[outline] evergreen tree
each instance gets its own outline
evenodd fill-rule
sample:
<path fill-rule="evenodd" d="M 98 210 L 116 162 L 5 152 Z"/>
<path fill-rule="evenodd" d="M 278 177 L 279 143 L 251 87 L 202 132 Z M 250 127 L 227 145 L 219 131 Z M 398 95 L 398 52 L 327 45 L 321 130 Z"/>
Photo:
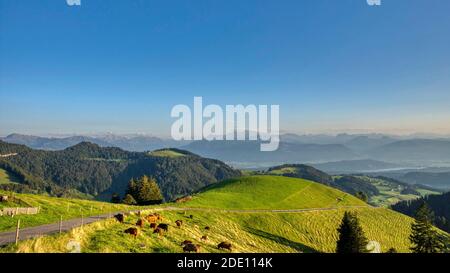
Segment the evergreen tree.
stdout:
<path fill-rule="evenodd" d="M 356 213 L 345 212 L 341 223 L 338 229 L 339 237 L 337 244 L 336 253 L 363 253 L 367 252 L 367 247 L 368 241 L 364 234 L 363 230 L 359 223 Z"/>
<path fill-rule="evenodd" d="M 361 191 L 357 192 L 355 196 L 361 200 L 365 202 L 369 201 L 368 200 L 368 198 L 367 194 Z"/>
<path fill-rule="evenodd" d="M 160 189 L 155 179 L 151 178 L 147 176 L 143 176 L 137 180 L 131 179 L 128 185 L 127 194 L 135 200 L 137 204 L 142 205 L 158 204 L 163 201 L 163 197 L 161 193 Z"/>
<path fill-rule="evenodd" d="M 120 197 L 117 193 L 113 193 L 111 199 L 111 203 L 120 203 Z"/>
<path fill-rule="evenodd" d="M 398 253 L 397 249 L 393 248 L 391 248 L 385 253 Z"/>
<path fill-rule="evenodd" d="M 137 183 L 134 179 L 135 178 L 133 178 L 129 181 L 127 190 L 126 194 L 128 194 L 132 196 L 137 196 L 138 192 L 138 188 Z"/>
<path fill-rule="evenodd" d="M 434 217 L 433 213 L 424 201 L 417 211 L 415 218 L 415 222 L 411 226 L 412 232 L 409 238 L 413 245 L 410 249 L 415 253 L 436 253 L 443 252 L 444 248 L 444 243 L 436 230 L 433 226 Z"/>
<path fill-rule="evenodd" d="M 137 203 L 135 199 L 134 199 L 132 195 L 128 194 L 126 194 L 126 195 L 122 201 L 122 203 L 129 205 L 137 205 Z"/>

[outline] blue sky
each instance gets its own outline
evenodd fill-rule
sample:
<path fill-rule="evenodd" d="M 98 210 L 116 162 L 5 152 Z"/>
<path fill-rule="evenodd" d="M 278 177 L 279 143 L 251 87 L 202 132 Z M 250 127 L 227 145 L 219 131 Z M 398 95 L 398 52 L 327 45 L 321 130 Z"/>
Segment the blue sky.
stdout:
<path fill-rule="evenodd" d="M 186 0 L 174 1 L 126 0 L 82 0 L 81 7 L 70 7 L 62 0 L 0 0 L 0 136 L 15 132 L 31 134 L 60 133 L 93 133 L 97 132 L 169 134 L 171 125 L 170 110 L 176 104 L 192 105 L 194 96 L 203 96 L 205 104 L 279 104 L 282 130 L 299 133 L 312 132 L 373 131 L 395 133 L 425 132 L 450 133 L 450 0 L 383 0 L 380 7 L 369 7 L 364 0 L 281 0 Z"/>

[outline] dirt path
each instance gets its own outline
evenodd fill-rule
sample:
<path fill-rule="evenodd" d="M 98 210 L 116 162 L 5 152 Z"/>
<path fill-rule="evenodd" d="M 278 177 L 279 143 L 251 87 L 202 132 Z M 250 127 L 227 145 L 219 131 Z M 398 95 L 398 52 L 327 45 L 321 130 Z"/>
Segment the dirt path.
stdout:
<path fill-rule="evenodd" d="M 147 210 L 149 211 L 190 211 L 211 212 L 234 213 L 298 213 L 314 211 L 325 211 L 341 209 L 374 208 L 369 206 L 343 206 L 341 207 L 315 208 L 303 209 L 225 209 L 203 208 L 193 208 L 173 207 L 153 208 Z M 59 233 L 59 223 L 55 223 L 32 227 L 20 229 L 19 240 L 25 240 L 41 236 Z M 111 214 L 105 214 L 103 215 L 93 216 L 84 218 L 80 218 L 68 220 L 62 222 L 62 232 L 66 232 L 83 225 L 111 218 Z M 16 231 L 12 231 L 10 232 L 6 232 L 0 233 L 0 246 L 6 245 L 15 242 Z M 113 214 L 121 213 L 119 211 Z"/>
<path fill-rule="evenodd" d="M 315 211 L 325 211 L 341 209 L 346 209 L 369 208 L 374 208 L 367 205 L 365 206 L 344 206 L 334 207 L 318 208 L 296 209 L 228 209 L 206 208 L 193 208 L 173 207 L 155 208 L 149 210 L 156 211 L 189 211 L 212 212 L 235 213 L 297 213 Z"/>

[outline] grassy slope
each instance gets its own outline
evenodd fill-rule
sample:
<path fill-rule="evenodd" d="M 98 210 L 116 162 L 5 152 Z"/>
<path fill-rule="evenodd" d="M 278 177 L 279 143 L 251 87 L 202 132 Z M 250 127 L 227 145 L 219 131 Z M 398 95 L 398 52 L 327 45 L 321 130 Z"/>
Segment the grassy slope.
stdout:
<path fill-rule="evenodd" d="M 194 196 L 193 200 L 183 205 L 188 207 L 211 208 L 242 209 L 295 209 L 318 208 L 325 208 L 339 206 L 362 206 L 366 204 L 353 196 L 323 185 L 309 181 L 301 179 L 276 176 L 250 176 L 230 180 L 210 186 L 200 194 Z"/>
<path fill-rule="evenodd" d="M 13 174 L 1 168 L 0 169 L 0 184 L 18 183 L 20 182 L 20 179 L 18 178 Z"/>
<path fill-rule="evenodd" d="M 0 251 L 7 252 L 67 252 L 66 245 L 71 240 L 76 240 L 82 244 L 82 252 L 115 252 L 139 252 L 143 253 L 156 252 L 181 252 L 180 243 L 185 240 L 190 240 L 202 246 L 202 252 L 228 252 L 216 249 L 217 244 L 223 241 L 230 241 L 234 246 L 233 252 L 285 252 L 289 253 L 302 252 L 334 252 L 337 236 L 336 229 L 345 210 L 335 211 L 316 211 L 292 214 L 288 213 L 277 214 L 271 213 L 252 214 L 218 213 L 195 212 L 193 221 L 187 218 L 180 212 L 163 212 L 164 221 L 171 224 L 168 235 L 162 237 L 152 234 L 152 230 L 147 225 L 136 239 L 122 232 L 127 228 L 132 226 L 138 218 L 134 216 L 128 217 L 125 225 L 112 220 L 88 226 L 83 230 L 79 229 L 67 234 L 42 237 L 38 239 L 22 242 L 17 246 L 12 245 Z M 380 209 L 356 209 L 368 239 L 380 242 L 384 252 L 393 246 L 402 252 L 408 252 L 409 245 L 408 241 L 410 218 L 388 210 Z M 176 219 L 183 219 L 185 223 L 180 229 L 173 224 Z M 209 239 L 206 243 L 200 240 L 202 235 L 207 235 Z M 204 226 L 211 226 L 211 231 L 205 231 Z"/>
<path fill-rule="evenodd" d="M 202 245 L 202 252 L 222 252 L 215 247 L 220 241 L 229 241 L 233 244 L 235 252 L 334 252 L 337 235 L 337 228 L 345 210 L 353 210 L 357 212 L 364 230 L 369 240 L 374 240 L 380 242 L 383 252 L 393 247 L 402 252 L 409 252 L 408 236 L 410 231 L 411 218 L 384 208 L 366 208 L 342 209 L 326 211 L 313 211 L 298 213 L 268 213 L 178 212 L 170 211 L 162 212 L 166 222 L 171 225 L 169 233 L 162 237 L 155 236 L 147 225 L 136 240 L 122 231 L 132 226 L 139 217 L 129 216 L 125 225 L 110 220 L 88 226 L 82 230 L 78 229 L 68 234 L 49 236 L 23 242 L 16 246 L 10 246 L 0 251 L 9 252 L 67 252 L 66 245 L 70 240 L 80 241 L 83 252 L 181 252 L 180 243 L 184 240 L 191 240 Z M 264 177 L 247 177 L 240 180 L 232 180 L 197 195 L 193 201 L 177 206 L 197 207 L 208 203 L 215 207 L 228 209 L 230 205 L 236 208 L 247 208 L 250 204 L 261 208 L 272 207 L 276 204 L 287 208 L 288 201 L 294 203 L 289 207 L 302 208 L 297 206 L 314 207 L 318 205 L 312 196 L 304 197 L 313 194 L 321 195 L 319 200 L 335 200 L 336 196 L 346 195 L 344 193 L 299 179 Z M 178 219 L 183 219 L 185 223 L 181 229 L 175 227 L 174 221 Z M 259 203 L 251 197 L 253 193 L 258 194 L 265 193 Z M 360 201 L 349 197 L 346 201 L 353 205 L 360 205 Z M 209 239 L 206 243 L 199 240 L 202 235 L 208 235 Z M 283 201 L 277 202 L 274 196 L 283 197 Z M 187 218 L 188 214 L 194 214 L 194 219 Z M 204 230 L 205 225 L 211 227 L 210 231 Z M 241 195 L 238 190 L 244 190 Z M 292 191 L 289 195 L 286 190 Z"/>
<path fill-rule="evenodd" d="M 184 154 L 171 150 L 156 150 L 158 151 L 153 151 L 148 154 L 152 156 L 163 157 L 172 157 L 172 158 L 176 157 L 180 157 L 185 156 Z"/>
<path fill-rule="evenodd" d="M 397 203 L 401 201 L 418 199 L 419 196 L 411 194 L 402 194 L 401 192 L 402 188 L 397 188 L 399 187 L 394 186 L 390 183 L 381 179 L 362 176 L 359 177 L 367 181 L 376 187 L 380 192 L 380 194 L 376 196 L 372 196 L 369 201 L 372 204 L 378 206 L 387 207 L 393 204 Z M 423 189 L 419 189 L 418 192 L 423 196 L 433 194 L 439 194 L 439 192 L 431 191 Z"/>
<path fill-rule="evenodd" d="M 40 214 L 34 215 L 19 215 L 12 217 L 0 216 L 0 231 L 6 231 L 13 230 L 15 227 L 18 219 L 21 219 L 21 227 L 28 227 L 51 223 L 59 221 L 61 215 L 64 219 L 79 218 L 81 215 L 86 216 L 96 215 L 124 210 L 136 209 L 137 208 L 124 205 L 107 203 L 95 201 L 76 199 L 70 199 L 42 196 L 44 195 L 22 194 L 14 194 L 14 196 L 22 201 L 22 204 L 16 205 L 17 206 L 41 207 Z M 11 193 L 0 191 L 0 195 L 11 195 Z"/>

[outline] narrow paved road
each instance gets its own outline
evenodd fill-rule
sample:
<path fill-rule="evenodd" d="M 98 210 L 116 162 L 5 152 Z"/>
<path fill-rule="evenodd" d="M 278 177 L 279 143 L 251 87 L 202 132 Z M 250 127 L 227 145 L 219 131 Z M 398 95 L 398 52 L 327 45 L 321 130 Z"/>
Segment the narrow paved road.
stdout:
<path fill-rule="evenodd" d="M 59 233 L 59 223 L 53 223 L 39 226 L 20 229 L 19 240 L 25 240 L 41 236 Z M 80 218 L 68 220 L 62 222 L 62 232 L 69 231 L 79 226 L 110 218 L 110 214 L 103 214 L 105 215 L 93 216 L 84 218 Z M 0 233 L 0 246 L 6 245 L 15 242 L 16 231 L 12 231 L 10 232 L 6 232 Z"/>
<path fill-rule="evenodd" d="M 193 208 L 173 207 L 153 208 L 147 210 L 149 211 L 192 211 L 211 212 L 234 213 L 298 213 L 316 211 L 327 211 L 341 209 L 374 208 L 369 206 L 342 206 L 340 207 L 314 208 L 302 209 L 226 209 L 204 208 Z M 41 236 L 59 233 L 59 223 L 54 223 L 28 228 L 20 229 L 19 240 L 25 240 Z M 71 230 L 82 225 L 91 223 L 111 218 L 111 214 L 105 214 L 103 215 L 87 217 L 82 219 L 80 218 L 68 220 L 62 222 L 62 232 L 70 231 Z M 6 245 L 15 242 L 16 231 L 6 232 L 0 233 L 0 246 Z M 113 214 L 121 213 L 119 211 Z"/>

